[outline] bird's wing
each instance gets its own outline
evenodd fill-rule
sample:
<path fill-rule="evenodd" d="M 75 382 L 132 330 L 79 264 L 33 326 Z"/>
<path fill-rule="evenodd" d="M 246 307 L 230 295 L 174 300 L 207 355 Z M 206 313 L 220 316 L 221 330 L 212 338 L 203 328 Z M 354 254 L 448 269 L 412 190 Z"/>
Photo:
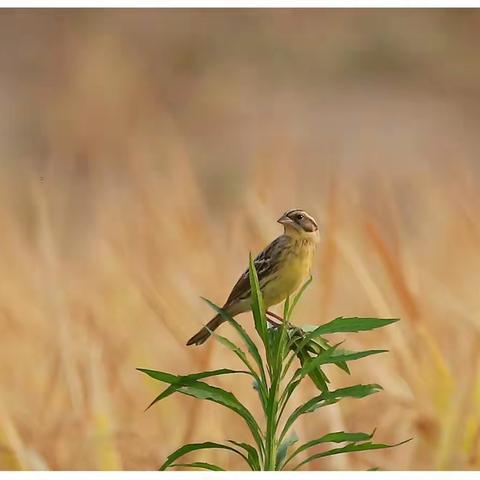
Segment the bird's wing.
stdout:
<path fill-rule="evenodd" d="M 254 260 L 254 265 L 256 269 L 259 281 L 261 290 L 271 277 L 279 268 L 279 259 L 282 254 L 286 245 L 290 240 L 288 236 L 282 235 L 276 239 L 265 248 Z M 248 298 L 251 292 L 249 278 L 249 268 L 242 275 L 234 286 L 224 306 L 224 308 L 241 300 Z"/>

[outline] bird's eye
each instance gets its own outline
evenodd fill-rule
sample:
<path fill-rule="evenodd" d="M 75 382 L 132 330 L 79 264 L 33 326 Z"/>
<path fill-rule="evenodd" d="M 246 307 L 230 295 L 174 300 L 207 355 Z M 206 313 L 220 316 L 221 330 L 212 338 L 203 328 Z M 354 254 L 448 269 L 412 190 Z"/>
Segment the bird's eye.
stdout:
<path fill-rule="evenodd" d="M 301 214 L 297 214 L 296 217 L 297 220 L 301 220 L 303 219 L 303 215 Z"/>

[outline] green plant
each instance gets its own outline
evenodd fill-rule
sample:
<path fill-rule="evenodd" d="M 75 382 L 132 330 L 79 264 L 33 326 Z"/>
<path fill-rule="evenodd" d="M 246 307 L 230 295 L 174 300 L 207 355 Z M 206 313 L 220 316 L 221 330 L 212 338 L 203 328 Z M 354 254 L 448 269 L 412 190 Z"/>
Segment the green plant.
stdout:
<path fill-rule="evenodd" d="M 267 318 L 254 264 L 250 257 L 250 281 L 252 292 L 252 311 L 256 331 L 261 341 L 263 357 L 257 345 L 240 324 L 211 302 L 205 301 L 230 324 L 244 343 L 244 349 L 222 335 L 214 333 L 216 339 L 238 357 L 245 366 L 245 370 L 220 369 L 185 375 L 178 375 L 147 369 L 138 369 L 153 378 L 170 385 L 151 402 L 149 407 L 174 393 L 179 393 L 222 405 L 241 417 L 251 433 L 253 444 L 230 440 L 226 443 L 208 442 L 186 444 L 170 454 L 159 470 L 165 470 L 171 467 L 190 467 L 211 470 L 224 470 L 218 466 L 207 462 L 175 463 L 178 459 L 193 451 L 209 449 L 224 449 L 241 456 L 251 470 L 271 470 L 298 469 L 312 460 L 342 453 L 387 448 L 402 444 L 390 445 L 371 442 L 374 432 L 369 434 L 361 432 L 332 432 L 307 442 L 293 449 L 293 445 L 299 440 L 292 429 L 296 421 L 303 415 L 338 402 L 346 397 L 361 398 L 380 391 L 382 386 L 376 384 L 358 385 L 332 390 L 328 388 L 329 381 L 322 367 L 331 363 L 349 374 L 348 362 L 368 356 L 383 353 L 387 350 L 350 351 L 340 348 L 340 343 L 333 345 L 321 335 L 328 334 L 366 331 L 389 325 L 399 319 L 359 318 L 337 318 L 330 322 L 316 327 L 293 328 L 289 321 L 298 302 L 311 280 L 307 281 L 290 303 L 289 297 L 284 304 L 284 322 L 277 328 L 267 326 Z M 252 376 L 253 387 L 258 393 L 264 417 L 261 424 L 233 393 L 206 383 L 204 379 L 227 374 Z M 319 394 L 300 405 L 285 419 L 285 409 L 296 389 L 308 376 L 319 390 Z M 298 455 L 314 447 L 328 443 L 338 443 L 342 446 L 311 454 L 298 462 Z M 292 366 L 296 358 L 301 364 L 294 370 Z"/>

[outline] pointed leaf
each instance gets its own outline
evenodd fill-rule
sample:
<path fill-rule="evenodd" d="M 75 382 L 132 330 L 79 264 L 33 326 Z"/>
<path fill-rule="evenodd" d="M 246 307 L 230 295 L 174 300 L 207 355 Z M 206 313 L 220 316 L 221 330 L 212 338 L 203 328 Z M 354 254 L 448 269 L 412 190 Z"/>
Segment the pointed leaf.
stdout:
<path fill-rule="evenodd" d="M 247 443 L 243 442 L 239 442 L 231 440 L 228 440 L 228 442 L 236 446 L 244 449 L 247 453 L 248 462 L 252 470 L 256 471 L 261 470 L 259 457 L 258 452 L 253 446 Z"/>
<path fill-rule="evenodd" d="M 303 339 L 299 342 L 297 342 L 297 349 L 302 349 L 313 340 L 324 334 L 343 332 L 354 332 L 365 331 L 383 327 L 393 323 L 399 320 L 398 318 L 390 319 L 353 317 L 349 318 L 343 317 L 338 317 L 330 322 L 320 325 L 305 335 L 305 331 L 300 329 L 297 336 Z M 307 325 L 304 329 L 311 329 Z"/>
<path fill-rule="evenodd" d="M 211 386 L 203 382 L 198 381 L 186 386 L 182 386 L 178 388 L 179 392 L 196 398 L 209 400 L 224 406 L 235 412 L 243 418 L 254 438 L 259 448 L 263 448 L 263 442 L 260 429 L 255 419 L 248 409 L 242 404 L 238 400 L 233 394 L 220 388 Z"/>
<path fill-rule="evenodd" d="M 314 340 L 310 340 L 305 346 L 307 350 L 318 355 L 332 346 L 326 339 L 321 338 L 323 337 L 318 337 Z M 348 374 L 350 374 L 350 371 L 346 361 L 336 359 L 333 363 L 339 368 L 344 371 Z M 335 349 L 334 356 L 338 352 L 343 350 L 339 349 Z"/>
<path fill-rule="evenodd" d="M 199 450 L 212 449 L 222 449 L 231 451 L 241 456 L 248 464 L 248 461 L 244 454 L 238 450 L 230 446 L 214 442 L 204 442 L 202 443 L 193 443 L 184 445 L 176 450 L 168 456 L 166 461 L 162 465 L 158 470 L 165 470 L 171 466 L 177 459 L 188 453 Z"/>
<path fill-rule="evenodd" d="M 259 369 L 260 375 L 264 383 L 266 383 L 266 375 L 263 363 L 263 361 L 256 345 L 250 337 L 242 326 L 222 309 L 207 299 L 203 297 L 201 297 L 211 308 L 221 315 L 223 319 L 229 323 L 237 332 L 244 342 L 250 354 L 255 361 Z"/>
<path fill-rule="evenodd" d="M 195 381 L 201 379 L 216 376 L 228 374 L 239 373 L 248 373 L 248 372 L 223 368 L 224 369 L 220 369 L 195 373 L 187 375 L 174 375 L 164 372 L 160 371 L 141 368 L 137 368 L 137 370 L 147 374 L 149 376 L 160 381 L 174 385 L 175 384 L 182 384 L 191 380 Z"/>
<path fill-rule="evenodd" d="M 177 386 L 175 385 L 171 385 L 164 390 L 156 397 L 152 400 L 150 404 L 145 408 L 145 411 L 150 409 L 153 405 L 171 395 L 177 391 Z"/>
<path fill-rule="evenodd" d="M 375 444 L 371 442 L 362 443 L 362 444 L 351 443 L 344 447 L 337 448 L 333 449 L 313 455 L 309 457 L 294 467 L 293 470 L 297 470 L 299 468 L 303 465 L 312 461 L 316 459 L 328 456 L 344 453 L 370 450 L 390 448 L 401 445 L 411 440 L 411 438 L 402 442 L 395 444 Z"/>
<path fill-rule="evenodd" d="M 250 253 L 249 262 L 249 277 L 251 293 L 252 312 L 254 317 L 255 327 L 265 345 L 267 341 L 267 330 L 264 306 L 257 273 L 252 255 Z"/>
<path fill-rule="evenodd" d="M 309 400 L 302 405 L 296 408 L 287 420 L 280 436 L 281 440 L 293 424 L 301 415 L 312 412 L 319 408 L 319 407 L 338 402 L 340 398 L 348 397 L 361 398 L 377 392 L 383 388 L 380 385 L 374 384 L 368 385 L 358 385 L 344 388 L 329 392 L 324 393 Z"/>
<path fill-rule="evenodd" d="M 345 332 L 355 332 L 366 331 L 386 326 L 396 322 L 400 319 L 396 318 L 389 319 L 375 318 L 369 318 L 353 317 L 349 318 L 343 317 L 339 317 L 329 322 L 319 326 L 312 333 L 314 338 L 315 337 L 323 334 Z"/>
<path fill-rule="evenodd" d="M 253 376 L 255 385 L 257 386 L 256 390 L 258 391 L 263 408 L 265 409 L 266 405 L 266 394 L 267 396 L 265 385 L 260 378 L 257 372 L 252 365 L 244 351 L 234 343 L 228 339 L 214 332 L 213 334 L 218 341 L 223 345 L 230 350 L 246 365 L 249 370 L 249 373 Z"/>
<path fill-rule="evenodd" d="M 360 359 L 365 357 L 382 353 L 388 352 L 388 350 L 383 349 L 377 350 L 370 350 L 354 352 L 348 351 L 338 351 L 333 352 L 330 359 L 326 363 L 336 363 L 340 361 L 350 361 Z"/>
<path fill-rule="evenodd" d="M 305 347 L 308 351 L 317 355 L 321 353 L 331 347 L 330 343 L 323 339 L 322 346 L 317 342 L 319 341 L 311 340 Z M 346 361 L 336 359 L 332 363 L 336 365 L 339 368 L 344 371 L 348 374 L 350 374 L 350 371 Z M 336 353 L 343 350 L 339 349 L 335 349 L 337 350 L 333 353 L 334 357 Z"/>
<path fill-rule="evenodd" d="M 271 362 L 274 362 L 270 366 L 274 375 L 281 375 L 281 370 L 283 365 L 283 361 L 287 352 L 288 334 L 287 330 L 288 330 L 287 324 L 283 322 L 280 327 L 273 329 L 273 328 L 268 330 L 270 343 L 271 355 Z"/>
<path fill-rule="evenodd" d="M 277 428 L 289 399 L 295 390 L 301 382 L 300 378 L 294 374 L 294 375 L 285 388 L 280 397 L 279 403 L 280 407 L 279 412 L 277 418 Z M 297 371 L 299 372 L 299 368 Z"/>
<path fill-rule="evenodd" d="M 287 296 L 287 297 L 284 302 L 283 317 L 285 322 L 288 322 L 290 317 L 289 318 L 290 304 L 290 296 Z"/>
<path fill-rule="evenodd" d="M 248 409 L 240 403 L 232 393 L 224 390 L 193 379 L 194 375 L 202 375 L 198 374 L 180 377 L 167 374 L 163 372 L 140 369 L 151 376 L 166 382 L 172 382 L 172 387 L 176 387 L 174 391 L 200 399 L 206 399 L 222 405 L 240 415 L 245 420 L 260 449 L 264 446 L 261 436 L 260 429 L 255 419 Z M 170 394 L 171 392 L 164 391 L 158 396 L 165 399 L 166 393 Z M 225 373 L 227 369 L 221 369 Z"/>
<path fill-rule="evenodd" d="M 180 463 L 174 464 L 169 468 L 176 467 L 186 467 L 202 469 L 212 471 L 225 471 L 224 469 L 216 465 L 204 462 L 195 462 L 191 463 Z"/>
<path fill-rule="evenodd" d="M 307 375 L 312 371 L 318 368 L 321 364 L 328 363 L 332 363 L 328 361 L 332 355 L 335 350 L 341 344 L 336 344 L 314 357 L 313 358 L 309 356 L 309 359 L 303 363 L 300 373 L 301 377 L 305 377 Z"/>
<path fill-rule="evenodd" d="M 352 352 L 345 350 L 340 353 L 337 349 L 340 343 L 339 343 L 322 352 L 303 365 L 301 373 L 302 377 L 305 376 L 322 365 L 327 364 L 338 364 L 338 362 L 343 362 L 355 360 L 381 353 L 387 352 L 389 350 L 370 350 L 366 351 Z"/>
<path fill-rule="evenodd" d="M 145 373 L 151 377 L 166 383 L 171 383 L 171 385 L 158 395 L 149 405 L 146 409 L 147 410 L 156 403 L 176 392 L 179 388 L 199 379 L 216 376 L 235 373 L 244 373 L 248 374 L 250 372 L 227 369 L 222 369 L 197 373 L 183 376 L 176 376 L 164 372 L 153 370 L 138 368 L 136 369 L 144 373 Z"/>
<path fill-rule="evenodd" d="M 360 384 L 353 386 L 342 388 L 329 392 L 328 398 L 337 398 L 337 399 L 345 397 L 361 398 L 378 392 L 384 389 L 380 385 L 376 384 Z"/>
<path fill-rule="evenodd" d="M 289 457 L 285 462 L 284 467 L 296 456 L 302 452 L 310 448 L 320 444 L 330 442 L 335 443 L 368 441 L 373 437 L 374 433 L 369 434 L 361 432 L 334 432 L 324 435 L 320 438 L 309 441 L 297 448 Z"/>
<path fill-rule="evenodd" d="M 307 375 L 308 375 L 318 389 L 322 392 L 326 393 L 329 391 L 328 386 L 329 380 L 324 372 L 317 366 L 313 369 L 310 364 L 314 361 L 309 353 L 304 349 L 297 352 L 297 356 L 299 359 L 303 369 L 300 369 L 300 378 L 302 378 Z"/>

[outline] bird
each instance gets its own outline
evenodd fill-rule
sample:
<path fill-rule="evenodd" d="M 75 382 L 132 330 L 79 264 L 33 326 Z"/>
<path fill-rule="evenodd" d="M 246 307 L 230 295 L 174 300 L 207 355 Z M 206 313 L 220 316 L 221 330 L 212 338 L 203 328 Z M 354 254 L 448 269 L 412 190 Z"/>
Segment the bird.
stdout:
<path fill-rule="evenodd" d="M 264 304 L 266 309 L 281 302 L 298 289 L 310 274 L 316 248 L 320 240 L 319 229 L 316 221 L 309 213 L 300 209 L 292 209 L 287 211 L 276 221 L 284 226 L 284 233 L 271 242 L 265 249 L 258 254 L 254 260 Z M 232 317 L 251 310 L 251 292 L 249 278 L 249 270 L 247 269 L 236 283 L 222 308 L 222 310 Z M 188 340 L 187 345 L 202 345 L 225 320 L 218 314 L 200 330 Z M 280 316 L 267 312 L 276 318 L 282 320 Z"/>

